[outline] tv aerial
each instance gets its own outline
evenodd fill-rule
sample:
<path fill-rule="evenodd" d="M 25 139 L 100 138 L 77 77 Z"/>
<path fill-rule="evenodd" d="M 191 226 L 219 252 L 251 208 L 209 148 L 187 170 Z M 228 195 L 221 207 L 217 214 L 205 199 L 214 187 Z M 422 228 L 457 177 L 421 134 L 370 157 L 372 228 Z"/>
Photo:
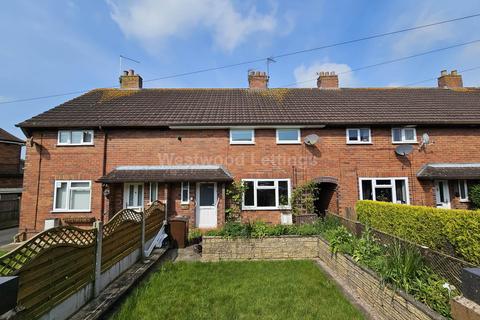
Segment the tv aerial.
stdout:
<path fill-rule="evenodd" d="M 406 156 L 412 152 L 413 150 L 413 146 L 411 145 L 400 145 L 395 148 L 395 153 L 400 156 Z"/>
<path fill-rule="evenodd" d="M 309 134 L 311 135 L 307 135 L 304 139 L 304 143 L 309 146 L 312 146 L 316 144 L 319 140 L 320 139 L 318 135 L 314 134 Z"/>

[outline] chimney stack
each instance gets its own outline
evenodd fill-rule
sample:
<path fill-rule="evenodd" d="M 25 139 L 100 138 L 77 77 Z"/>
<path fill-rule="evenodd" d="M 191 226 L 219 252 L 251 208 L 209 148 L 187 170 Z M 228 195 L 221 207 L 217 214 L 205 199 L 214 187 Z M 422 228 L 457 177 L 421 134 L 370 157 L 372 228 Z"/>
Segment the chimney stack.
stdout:
<path fill-rule="evenodd" d="M 269 76 L 265 72 L 259 71 L 249 71 L 248 76 L 249 89 L 267 89 L 268 87 Z"/>
<path fill-rule="evenodd" d="M 318 73 L 317 83 L 317 87 L 320 89 L 337 89 L 339 88 L 339 84 L 338 75 L 336 75 L 334 71 L 328 72 L 323 72 L 323 71 Z"/>
<path fill-rule="evenodd" d="M 447 70 L 442 70 L 441 73 L 440 77 L 438 79 L 438 87 L 441 88 L 462 88 L 463 86 L 462 76 L 458 74 L 457 70 L 452 70 L 450 74 L 448 74 Z"/>
<path fill-rule="evenodd" d="M 143 84 L 143 80 L 141 76 L 135 73 L 133 69 L 131 69 L 127 71 L 123 71 L 123 73 L 120 77 L 120 88 L 123 89 L 142 89 Z"/>

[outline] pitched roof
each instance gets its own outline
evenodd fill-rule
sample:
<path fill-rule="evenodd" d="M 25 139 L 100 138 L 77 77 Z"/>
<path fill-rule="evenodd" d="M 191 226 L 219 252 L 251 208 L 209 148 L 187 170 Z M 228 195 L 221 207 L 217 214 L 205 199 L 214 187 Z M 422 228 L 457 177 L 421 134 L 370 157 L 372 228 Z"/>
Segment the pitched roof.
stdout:
<path fill-rule="evenodd" d="M 421 168 L 417 173 L 417 177 L 420 179 L 480 179 L 480 163 L 428 163 Z"/>
<path fill-rule="evenodd" d="M 186 181 L 195 182 L 200 181 L 204 182 L 213 181 L 232 181 L 233 179 L 230 173 L 221 166 L 215 165 L 178 165 L 176 166 L 124 166 L 118 167 L 106 175 L 97 180 L 100 182 L 105 183 L 136 182 L 134 181 L 145 182 L 173 182 Z"/>
<path fill-rule="evenodd" d="M 96 89 L 23 122 L 18 125 L 23 128 L 46 127 L 65 127 L 108 126 L 123 127 L 130 126 L 153 127 L 191 125 L 225 125 L 269 125 L 292 124 L 300 125 L 391 124 L 480 124 L 480 90 L 473 88 L 452 89 L 430 88 L 345 88 L 329 90 L 322 90 L 314 88 L 256 90 L 248 89 L 144 89 L 140 90 Z"/>
<path fill-rule="evenodd" d="M 0 142 L 4 141 L 6 142 L 23 143 L 24 143 L 24 141 L 11 134 L 3 129 L 0 128 Z"/>

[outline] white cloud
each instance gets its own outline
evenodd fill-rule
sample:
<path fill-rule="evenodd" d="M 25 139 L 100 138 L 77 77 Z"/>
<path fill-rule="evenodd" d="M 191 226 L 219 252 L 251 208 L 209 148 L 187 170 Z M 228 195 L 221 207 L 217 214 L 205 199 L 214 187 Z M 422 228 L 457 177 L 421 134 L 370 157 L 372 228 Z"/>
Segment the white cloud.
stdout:
<path fill-rule="evenodd" d="M 353 74 L 351 72 L 351 67 L 346 64 L 340 64 L 328 62 L 315 62 L 309 66 L 306 66 L 303 64 L 294 69 L 294 77 L 298 87 L 316 87 L 316 78 L 318 77 L 317 72 L 325 71 L 334 72 L 339 75 L 339 83 L 340 87 L 354 87 L 355 81 Z"/>
<path fill-rule="evenodd" d="M 259 32 L 273 33 L 277 26 L 276 11 L 274 7 L 270 13 L 262 14 L 257 12 L 256 7 L 252 6 L 246 15 L 235 9 L 232 0 L 161 0 L 107 0 L 111 9 L 111 17 L 119 26 L 124 34 L 129 37 L 137 38 L 147 46 L 156 46 L 171 37 L 185 37 L 199 29 L 205 29 L 212 32 L 215 44 L 226 51 L 231 51 L 240 44 L 246 41 L 249 36 Z"/>

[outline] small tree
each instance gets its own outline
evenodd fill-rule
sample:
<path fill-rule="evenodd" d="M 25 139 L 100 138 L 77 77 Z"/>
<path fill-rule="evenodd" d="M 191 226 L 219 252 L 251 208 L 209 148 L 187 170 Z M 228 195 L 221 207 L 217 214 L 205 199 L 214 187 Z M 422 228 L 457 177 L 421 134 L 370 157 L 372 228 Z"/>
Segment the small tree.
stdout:
<path fill-rule="evenodd" d="M 236 181 L 226 188 L 226 195 L 229 199 L 230 205 L 225 211 L 226 217 L 226 222 L 236 222 L 240 221 L 241 215 L 241 208 L 243 199 L 243 195 L 246 189 L 246 187 L 242 181 Z"/>
<path fill-rule="evenodd" d="M 476 184 L 471 187 L 469 191 L 469 198 L 473 205 L 475 209 L 480 209 L 480 184 Z"/>

